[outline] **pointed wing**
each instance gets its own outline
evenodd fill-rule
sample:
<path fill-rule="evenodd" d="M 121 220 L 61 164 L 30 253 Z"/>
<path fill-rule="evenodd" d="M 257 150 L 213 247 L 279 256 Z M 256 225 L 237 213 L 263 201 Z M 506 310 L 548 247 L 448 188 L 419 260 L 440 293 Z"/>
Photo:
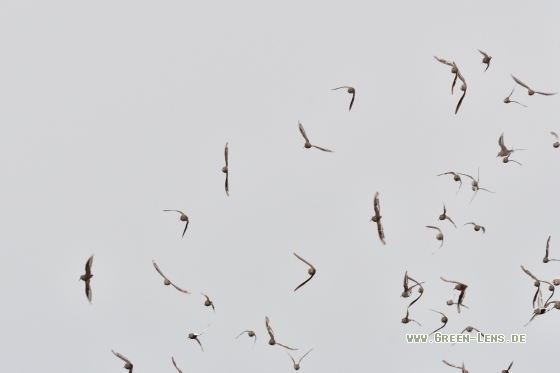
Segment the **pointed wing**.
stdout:
<path fill-rule="evenodd" d="M 455 111 L 455 113 L 456 115 L 461 105 L 466 94 L 466 90 L 465 90 L 458 103 Z"/>
<path fill-rule="evenodd" d="M 347 86 L 343 86 L 341 87 L 340 87 L 333 89 L 330 90 L 337 90 L 343 88 L 351 88 Z"/>
<path fill-rule="evenodd" d="M 183 238 L 184 236 L 184 235 L 188 227 L 189 223 L 188 219 L 185 226 L 182 236 Z"/>
<path fill-rule="evenodd" d="M 548 96 L 555 95 L 557 94 L 557 92 L 553 93 L 547 93 L 536 91 L 535 92 L 535 93 Z"/>
<path fill-rule="evenodd" d="M 115 356 L 116 356 L 122 360 L 128 363 L 130 363 L 130 361 L 125 357 L 119 353 L 117 353 L 112 350 L 111 350 Z"/>
<path fill-rule="evenodd" d="M 173 364 L 178 371 L 179 373 L 183 373 L 182 372 L 178 367 L 173 357 L 172 356 L 172 360 Z"/>
<path fill-rule="evenodd" d="M 300 288 L 308 282 L 314 277 L 314 274 L 310 276 L 307 280 L 302 283 L 297 287 L 296 288 L 295 290 L 294 288 L 294 292 Z"/>
<path fill-rule="evenodd" d="M 309 350 L 306 354 L 301 357 L 298 363 L 299 364 L 301 363 L 302 359 L 310 353 L 313 349 Z"/>
<path fill-rule="evenodd" d="M 555 136 L 555 137 L 558 142 L 559 138 L 559 135 L 554 132 L 551 132 L 552 135 Z"/>
<path fill-rule="evenodd" d="M 305 263 L 310 267 L 313 269 L 315 269 L 312 264 L 305 260 L 295 253 L 293 253 L 296 257 Z"/>
<path fill-rule="evenodd" d="M 228 143 L 226 143 L 224 153 L 225 158 L 226 166 L 228 166 Z"/>
<path fill-rule="evenodd" d="M 441 234 L 441 230 L 438 228 L 434 226 L 426 226 L 426 227 L 438 230 Z"/>
<path fill-rule="evenodd" d="M 88 300 L 91 305 L 92 295 L 92 291 L 90 285 L 90 280 L 86 280 L 85 283 L 85 292 Z"/>
<path fill-rule="evenodd" d="M 440 62 L 447 65 L 452 66 L 454 65 L 450 62 L 446 60 L 438 58 L 437 56 L 434 56 L 435 59 Z"/>
<path fill-rule="evenodd" d="M 292 350 L 299 350 L 296 348 L 291 348 L 289 347 L 276 342 L 276 345 L 278 345 L 287 349 Z"/>
<path fill-rule="evenodd" d="M 300 132 L 306 141 L 307 142 L 309 142 L 309 140 L 303 127 L 299 121 L 298 123 Z"/>
<path fill-rule="evenodd" d="M 332 152 L 332 151 L 318 146 L 312 145 L 314 147 L 320 150 L 327 152 Z"/>
<path fill-rule="evenodd" d="M 229 185 L 228 183 L 229 169 L 226 173 L 225 186 L 225 190 L 228 197 L 229 195 Z"/>
<path fill-rule="evenodd" d="M 352 94 L 352 97 L 351 102 L 349 107 L 349 111 L 350 111 L 353 105 L 353 104 L 355 97 L 355 90 Z M 539 93 L 538 91 L 537 93 Z"/>
<path fill-rule="evenodd" d="M 156 264 L 154 260 L 152 260 L 153 264 L 154 267 L 159 274 L 165 279 L 167 279 L 159 268 L 157 264 Z"/>
<path fill-rule="evenodd" d="M 91 269 L 93 261 L 94 255 L 92 255 L 88 260 L 86 263 L 85 268 L 86 275 L 90 275 L 91 273 Z"/>
<path fill-rule="evenodd" d="M 503 140 L 504 133 L 502 133 L 499 139 L 499 143 L 498 141 L 500 147 L 502 151 L 506 151 L 508 150 L 505 145 L 504 142 L 504 138 Z"/>
<path fill-rule="evenodd" d="M 529 90 L 531 89 L 525 84 L 518 79 L 512 75 L 511 75 L 515 82 Z"/>
<path fill-rule="evenodd" d="M 182 289 L 175 285 L 176 284 L 171 283 L 171 285 L 179 291 L 186 294 L 190 294 L 191 293 L 187 291 L 183 289 Z"/>
<path fill-rule="evenodd" d="M 488 55 L 484 52 L 479 49 L 477 50 L 486 57 L 488 57 Z"/>

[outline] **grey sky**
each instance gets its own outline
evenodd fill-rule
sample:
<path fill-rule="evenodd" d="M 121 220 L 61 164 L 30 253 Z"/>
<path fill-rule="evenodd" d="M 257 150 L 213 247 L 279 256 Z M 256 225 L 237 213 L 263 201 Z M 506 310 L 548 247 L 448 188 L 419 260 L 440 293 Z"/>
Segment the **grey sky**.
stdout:
<path fill-rule="evenodd" d="M 520 264 L 545 281 L 560 276 L 560 263 L 542 264 L 546 239 L 551 234 L 551 258 L 560 258 L 560 228 L 558 222 L 560 149 L 553 149 L 551 131 L 560 132 L 559 97 L 530 96 L 519 85 L 511 98 L 530 107 L 502 103 L 514 86 L 510 73 L 538 91 L 560 92 L 558 1 L 440 1 L 402 2 L 198 2 L 190 1 L 4 2 L 0 9 L 0 148 L 1 244 L 0 279 L 0 372 L 121 372 L 123 363 L 111 353 L 111 348 L 132 360 L 136 372 L 173 372 L 172 355 L 183 372 L 287 372 L 293 365 L 283 348 L 269 345 L 263 318 L 269 317 L 278 342 L 297 348 L 294 359 L 315 348 L 300 364 L 305 372 L 366 371 L 451 371 L 440 360 L 466 365 L 469 372 L 501 371 L 515 358 L 512 373 L 543 370 L 558 364 L 557 346 L 560 311 L 555 310 L 522 327 L 532 315 L 533 281 L 520 270 Z M 470 324 L 487 333 L 527 333 L 526 344 L 408 345 L 405 333 L 429 333 L 442 324 L 430 308 L 444 312 L 450 321 L 441 332 L 458 333 Z M 404 271 L 425 284 L 425 294 L 409 311 L 422 325 L 400 323 L 410 299 L 399 298 Z M 461 92 L 450 95 L 451 69 L 434 60 L 434 55 L 457 63 L 469 86 L 458 115 L 454 111 Z M 469 206 L 472 194 L 467 179 L 458 194 L 451 176 L 435 177 L 451 170 L 475 176 L 480 166 L 480 185 L 496 193 L 480 192 Z M 453 291 L 439 276 L 469 284 L 462 314 L 444 304 Z M 380 244 L 372 218 L 374 192 L 379 192 L 387 245 Z M 90 254 L 95 254 L 92 271 L 93 305 L 88 304 L 80 278 Z M 495 159 L 502 131 L 507 146 L 530 149 L 510 156 L 524 166 Z M 292 290 L 307 278 L 307 267 L 291 253 L 295 252 L 317 267 L 316 277 L 296 292 Z M 224 193 L 223 148 L 229 141 L 230 197 Z M 335 152 L 304 149 L 297 123 L 302 123 L 312 143 Z M 188 295 L 166 286 L 151 264 L 153 259 L 175 285 L 192 292 Z M 183 239 L 179 214 L 163 211 L 174 208 L 188 214 L 191 223 Z M 427 225 L 440 226 L 446 238 L 443 247 L 431 257 L 439 243 Z M 357 89 L 352 112 L 348 111 L 351 94 L 330 89 L 345 85 Z M 212 325 L 200 339 L 205 351 L 187 337 L 189 332 L 201 332 L 207 324 Z M 437 220 L 444 202 L 457 227 Z M 487 227 L 485 236 L 462 225 L 471 220 Z M 257 344 L 246 336 L 233 339 L 246 328 L 257 332 Z M 487 72 L 478 48 L 494 57 Z M 201 292 L 210 295 L 217 312 L 205 307 Z"/>

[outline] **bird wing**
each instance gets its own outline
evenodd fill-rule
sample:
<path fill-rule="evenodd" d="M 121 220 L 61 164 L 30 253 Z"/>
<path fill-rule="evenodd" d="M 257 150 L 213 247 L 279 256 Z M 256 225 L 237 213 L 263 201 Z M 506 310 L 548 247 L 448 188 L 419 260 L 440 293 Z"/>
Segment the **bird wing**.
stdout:
<path fill-rule="evenodd" d="M 555 136 L 556 140 L 559 140 L 559 135 L 554 132 L 551 132 L 552 135 Z"/>
<path fill-rule="evenodd" d="M 434 226 L 426 226 L 426 227 L 438 230 L 441 234 L 441 230 L 438 228 Z"/>
<path fill-rule="evenodd" d="M 332 151 L 318 146 L 312 145 L 314 147 L 320 150 L 327 152 L 332 152 Z"/>
<path fill-rule="evenodd" d="M 442 360 L 444 364 L 445 364 L 451 367 L 458 368 L 460 369 L 460 367 L 454 365 L 447 362 L 448 361 Z"/>
<path fill-rule="evenodd" d="M 159 268 L 157 264 L 156 264 L 154 260 L 152 260 L 153 264 L 153 265 L 158 273 L 165 279 L 167 279 Z"/>
<path fill-rule="evenodd" d="M 184 231 L 182 235 L 183 238 L 184 236 L 184 235 L 188 227 L 189 223 L 188 219 L 187 221 L 184 229 Z"/>
<path fill-rule="evenodd" d="M 558 92 L 552 93 L 547 93 L 536 91 L 535 92 L 535 93 L 543 95 L 551 96 L 552 95 L 556 95 L 557 93 Z"/>
<path fill-rule="evenodd" d="M 349 107 L 349 111 L 350 111 L 353 105 L 353 104 L 355 97 L 355 89 L 353 93 L 352 92 L 352 97 L 351 102 Z"/>
<path fill-rule="evenodd" d="M 296 257 L 305 263 L 310 267 L 313 269 L 315 269 L 312 264 L 305 260 L 295 253 L 293 253 Z"/>
<path fill-rule="evenodd" d="M 313 278 L 315 274 L 314 274 L 310 276 L 307 280 L 302 283 L 295 289 L 293 290 L 295 291 L 297 290 L 308 282 Z"/>
<path fill-rule="evenodd" d="M 90 280 L 86 280 L 85 283 L 85 291 L 87 298 L 91 305 L 92 295 L 92 291 L 90 285 Z"/>
<path fill-rule="evenodd" d="M 540 282 L 541 281 L 537 279 L 530 271 L 526 269 L 521 265 L 522 270 L 532 278 L 536 281 Z"/>
<path fill-rule="evenodd" d="M 458 103 L 455 111 L 455 113 L 456 115 L 458 111 L 466 94 L 466 90 L 465 90 Z"/>
<path fill-rule="evenodd" d="M 299 350 L 296 348 L 291 348 L 282 344 L 276 342 L 276 345 L 278 345 L 287 349 L 292 350 Z"/>
<path fill-rule="evenodd" d="M 330 90 L 337 90 L 343 88 L 351 88 L 347 86 L 343 86 L 341 87 L 340 87 L 332 89 Z"/>
<path fill-rule="evenodd" d="M 174 360 L 173 356 L 172 359 L 173 364 L 178 371 L 180 373 L 182 373 L 181 369 L 179 369 L 175 361 Z"/>
<path fill-rule="evenodd" d="M 179 291 L 187 294 L 189 294 L 191 293 L 186 290 L 182 289 L 174 284 L 172 282 L 171 285 Z"/>
<path fill-rule="evenodd" d="M 299 121 L 298 123 L 300 132 L 306 141 L 307 142 L 309 142 L 309 140 L 303 127 Z"/>
<path fill-rule="evenodd" d="M 224 153 L 225 158 L 226 166 L 228 166 L 228 143 L 226 143 Z"/>
<path fill-rule="evenodd" d="M 124 361 L 128 363 L 130 363 L 130 361 L 125 357 L 119 353 L 117 353 L 112 350 L 111 350 L 115 356 L 116 356 Z"/>
<path fill-rule="evenodd" d="M 484 52 L 479 49 L 477 50 L 486 57 L 488 57 L 488 55 Z"/>
<path fill-rule="evenodd" d="M 446 60 L 438 58 L 437 56 L 434 56 L 435 59 L 440 62 L 447 65 L 452 66 L 454 65 L 450 62 Z"/>
<path fill-rule="evenodd" d="M 500 147 L 502 151 L 506 151 L 508 150 L 504 143 L 504 141 L 503 137 L 504 133 L 502 133 L 499 139 L 499 143 L 498 141 Z"/>
<path fill-rule="evenodd" d="M 227 171 L 226 173 L 225 186 L 225 190 L 228 197 L 229 195 L 229 186 L 228 181 L 229 171 Z"/>
<path fill-rule="evenodd" d="M 91 273 L 91 269 L 93 261 L 94 255 L 92 255 L 88 260 L 86 263 L 85 267 L 86 275 L 90 275 Z"/>
<path fill-rule="evenodd" d="M 457 228 L 456 225 L 449 216 L 446 216 L 446 219 L 450 221 L 451 223 L 452 221 L 452 223 L 455 227 L 456 228 Z"/>
<path fill-rule="evenodd" d="M 530 88 L 525 84 L 518 79 L 512 75 L 511 75 L 515 82 L 524 87 L 530 90 Z"/>
<path fill-rule="evenodd" d="M 300 364 L 302 360 L 306 355 L 307 357 L 307 353 L 308 354 L 314 349 L 310 349 L 312 350 L 309 350 L 306 354 L 301 357 L 298 363 L 299 364 Z"/>

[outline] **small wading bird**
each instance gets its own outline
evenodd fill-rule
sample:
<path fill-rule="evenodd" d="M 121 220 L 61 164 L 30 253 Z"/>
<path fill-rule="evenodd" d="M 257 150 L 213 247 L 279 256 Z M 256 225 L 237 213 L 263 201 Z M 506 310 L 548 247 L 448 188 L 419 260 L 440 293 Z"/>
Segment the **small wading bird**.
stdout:
<path fill-rule="evenodd" d="M 211 306 L 215 313 L 214 303 L 213 305 L 213 303 L 209 298 L 208 296 L 202 293 L 201 294 L 206 297 L 206 301 L 204 303 L 205 306 L 207 307 Z"/>
<path fill-rule="evenodd" d="M 554 132 L 551 132 L 552 135 L 556 138 L 556 142 L 554 144 L 553 142 L 553 147 L 556 148 L 560 147 L 559 136 L 559 135 Z"/>
<path fill-rule="evenodd" d="M 447 362 L 448 361 L 442 360 L 444 364 L 445 364 L 451 367 L 458 368 L 456 369 L 461 369 L 462 373 L 467 373 L 469 372 L 465 369 L 464 362 L 463 362 L 461 367 L 456 366 Z"/>
<path fill-rule="evenodd" d="M 463 334 L 466 330 L 469 334 L 470 333 L 474 330 L 475 330 L 479 333 L 484 337 L 484 334 L 477 329 L 471 326 L 467 326 L 460 334 Z M 452 346 L 456 344 L 456 342 L 451 345 Z"/>
<path fill-rule="evenodd" d="M 522 106 L 527 107 L 527 106 L 516 101 L 510 100 L 510 98 L 513 92 L 514 92 L 515 86 L 514 87 L 512 91 L 509 96 L 508 96 L 504 99 L 504 103 L 508 104 L 508 103 L 512 102 L 517 103 Z"/>
<path fill-rule="evenodd" d="M 550 261 L 560 261 L 559 259 L 550 259 L 548 258 L 549 252 L 549 244 L 551 236 L 549 236 L 547 240 L 546 247 L 545 257 L 543 259 L 543 263 L 548 263 Z"/>
<path fill-rule="evenodd" d="M 487 54 L 479 49 L 477 50 L 484 56 L 482 62 L 483 63 L 487 64 L 487 66 L 484 72 L 489 68 L 490 62 L 492 58 L 492 57 Z"/>
<path fill-rule="evenodd" d="M 349 110 L 350 111 L 353 105 L 354 100 L 355 96 L 355 90 L 353 87 L 345 86 L 341 86 L 343 87 L 339 87 L 331 90 L 336 90 L 344 88 L 347 88 L 347 92 L 351 94 L 352 94 L 352 98 L 350 103 Z"/>
<path fill-rule="evenodd" d="M 116 351 L 111 350 L 113 354 L 122 360 L 125 361 L 125 364 L 123 368 L 128 370 L 129 373 L 132 373 L 133 371 L 133 364 L 125 357 L 119 353 L 114 352 Z"/>
<path fill-rule="evenodd" d="M 509 366 L 506 370 L 502 370 L 502 372 L 500 373 L 509 373 L 509 371 L 511 368 L 513 364 L 513 361 L 512 361 Z"/>
<path fill-rule="evenodd" d="M 181 221 L 185 221 L 186 223 L 183 233 L 182 237 L 184 237 L 184 235 L 188 227 L 189 223 L 189 219 L 185 214 L 180 211 L 176 210 L 162 210 L 165 212 L 171 211 L 175 212 L 179 212 L 181 214 L 180 219 Z"/>
<path fill-rule="evenodd" d="M 251 330 L 247 330 L 243 332 L 238 335 L 235 339 L 236 339 L 243 334 L 247 332 L 249 337 L 253 337 L 255 338 L 254 341 L 253 348 L 256 342 L 257 338 L 257 337 L 255 333 L 253 333 L 255 332 Z"/>
<path fill-rule="evenodd" d="M 197 341 L 200 346 L 202 351 L 203 351 L 203 348 L 201 343 L 198 338 L 200 336 L 207 330 L 210 325 L 207 325 L 203 332 L 199 333 L 190 333 L 188 336 L 189 339 L 192 339 Z"/>
<path fill-rule="evenodd" d="M 469 204 L 472 203 L 472 202 L 478 191 L 479 190 L 483 190 L 491 193 L 495 193 L 483 188 L 479 187 L 479 168 L 477 178 L 476 180 L 472 177 L 469 175 L 460 173 L 460 175 L 466 176 L 472 179 L 471 186 L 472 184 L 472 190 L 475 192 Z"/>
<path fill-rule="evenodd" d="M 300 364 L 303 358 L 313 350 L 311 348 L 306 354 L 302 356 L 298 362 L 299 363 L 295 363 L 295 361 L 291 355 L 286 351 L 292 360 L 294 365 L 294 370 L 299 370 L 300 368 Z"/>
<path fill-rule="evenodd" d="M 443 234 L 440 229 L 434 226 L 427 226 L 425 227 L 430 228 L 438 230 L 439 233 L 436 235 L 436 239 L 440 241 L 441 241 L 441 245 L 432 253 L 432 255 L 441 248 L 444 242 L 444 238 Z"/>
<path fill-rule="evenodd" d="M 423 287 L 420 285 L 425 282 L 420 283 L 408 276 L 407 272 L 406 270 L 403 282 L 403 284 L 404 290 L 400 297 L 408 298 L 412 293 L 412 289 L 417 286 L 419 286 L 418 292 L 422 294 L 423 292 Z M 416 284 L 411 287 L 408 286 L 408 280 L 412 280 Z"/>
<path fill-rule="evenodd" d="M 451 172 L 448 172 L 437 175 L 437 176 L 441 176 L 449 174 L 452 174 L 455 181 L 460 183 L 460 185 L 456 193 L 457 194 L 460 189 L 462 185 L 462 181 L 460 177 L 457 173 Z"/>
<path fill-rule="evenodd" d="M 474 226 L 474 230 L 477 231 L 481 230 L 481 228 L 484 235 L 485 231 L 485 228 L 482 226 L 480 226 L 476 224 L 473 222 L 468 222 L 470 223 L 465 223 L 464 226 L 470 224 L 472 224 Z"/>
<path fill-rule="evenodd" d="M 94 255 L 92 255 L 88 260 L 86 263 L 85 268 L 85 274 L 80 276 L 79 282 L 82 279 L 85 283 L 85 290 L 86 296 L 90 304 L 91 304 L 92 296 L 92 291 L 90 285 L 90 281 L 93 276 L 91 272 L 91 268 L 93 260 Z"/>
<path fill-rule="evenodd" d="M 503 132 L 499 138 L 499 145 L 501 149 L 497 155 L 497 157 L 509 157 L 513 152 L 518 151 L 527 150 L 525 149 L 507 149 L 507 148 L 504 143 L 504 134 Z"/>
<path fill-rule="evenodd" d="M 229 189 L 228 178 L 229 174 L 228 165 L 228 143 L 226 143 L 224 152 L 225 160 L 226 165 L 222 168 L 222 172 L 226 174 L 225 185 L 225 187 L 226 195 L 229 196 Z"/>
<path fill-rule="evenodd" d="M 447 219 L 448 220 L 457 228 L 455 224 L 450 217 L 446 215 L 446 208 L 444 203 L 443 206 L 443 214 L 439 215 L 439 220 L 443 220 Z"/>
<path fill-rule="evenodd" d="M 311 263 L 308 262 L 299 256 L 295 253 L 293 253 L 296 257 L 305 263 L 311 268 L 308 269 L 308 273 L 310 276 L 309 278 L 294 289 L 294 292 L 304 285 L 312 279 L 316 273 L 316 270 Z"/>
<path fill-rule="evenodd" d="M 533 319 L 538 316 L 548 312 L 549 310 L 545 307 L 543 306 L 543 302 L 540 293 L 538 297 L 537 308 L 534 309 L 533 314 L 533 315 L 527 324 L 524 325 L 525 328 Z"/>
<path fill-rule="evenodd" d="M 385 246 L 385 237 L 382 223 L 381 222 L 380 205 L 378 196 L 379 194 L 380 193 L 376 192 L 373 203 L 374 205 L 374 211 L 375 215 L 372 217 L 370 221 L 374 221 L 377 225 L 378 235 L 383 245 L 384 244 Z"/>
<path fill-rule="evenodd" d="M 540 280 L 533 275 L 530 271 L 526 269 L 521 265 L 521 269 L 535 281 L 533 286 L 537 287 L 537 292 L 536 290 L 532 303 L 534 309 L 538 298 L 538 300 L 541 304 L 541 306 L 542 306 L 542 294 L 540 286 L 541 286 L 541 282 L 547 283 L 550 284 L 549 290 L 553 292 L 554 290 L 554 286 L 548 282 L 546 281 Z M 542 308 L 542 307 L 538 307 L 538 308 Z"/>
<path fill-rule="evenodd" d="M 533 95 L 536 93 L 542 95 L 546 95 L 548 96 L 557 94 L 557 92 L 553 93 L 547 93 L 536 91 L 535 91 L 530 88 L 525 84 L 518 79 L 512 75 L 511 75 L 515 82 L 527 89 L 528 89 L 528 95 L 532 96 Z"/>
<path fill-rule="evenodd" d="M 188 294 L 190 294 L 191 293 L 178 287 L 169 280 L 166 277 L 161 271 L 158 266 L 155 262 L 156 261 L 152 260 L 153 264 L 153 265 L 156 270 L 164 279 L 164 285 L 169 286 L 167 285 L 171 285 L 175 288 L 181 292 Z"/>
<path fill-rule="evenodd" d="M 440 62 L 447 65 L 452 67 L 451 72 L 451 73 L 455 75 L 452 85 L 451 89 L 451 93 L 453 94 L 453 90 L 458 76 L 458 68 L 454 62 L 446 61 L 448 60 L 441 59 L 436 56 L 434 56 L 435 59 Z"/>
<path fill-rule="evenodd" d="M 304 138 L 306 142 L 305 141 L 304 147 L 307 149 L 314 147 L 320 150 L 327 152 L 331 152 L 333 151 L 323 148 L 313 145 L 311 145 L 304 129 L 300 122 L 298 122 L 300 132 Z"/>
<path fill-rule="evenodd" d="M 444 327 L 445 327 L 448 321 L 448 318 L 442 313 L 441 312 L 430 309 L 431 311 L 439 313 L 442 315 L 441 321 L 443 324 L 444 325 L 430 333 L 429 335 L 431 335 L 440 330 Z"/>
<path fill-rule="evenodd" d="M 415 320 L 409 318 L 408 315 L 409 317 L 409 311 L 407 306 L 407 312 L 406 317 L 401 320 L 402 323 L 406 324 L 412 321 L 416 323 L 420 326 L 422 325 L 420 324 Z"/>
<path fill-rule="evenodd" d="M 274 334 L 273 330 L 272 329 L 269 324 L 269 318 L 267 317 L 265 317 L 265 323 L 269 336 L 270 336 L 269 345 L 278 345 L 287 349 L 292 350 L 297 350 L 297 348 L 291 348 L 279 343 L 275 341 Z"/>
<path fill-rule="evenodd" d="M 442 277 L 440 277 L 443 281 L 456 284 L 454 288 L 453 294 L 452 296 L 447 302 L 448 305 L 453 305 L 453 299 L 457 290 L 458 291 L 460 292 L 457 303 L 456 302 L 457 306 L 458 313 L 460 313 L 460 305 L 461 307 L 464 300 L 465 294 L 465 293 L 468 286 L 462 283 L 454 281 L 447 280 Z"/>
<path fill-rule="evenodd" d="M 182 373 L 181 369 L 179 369 L 173 357 L 172 356 L 172 360 L 173 364 L 179 373 Z"/>

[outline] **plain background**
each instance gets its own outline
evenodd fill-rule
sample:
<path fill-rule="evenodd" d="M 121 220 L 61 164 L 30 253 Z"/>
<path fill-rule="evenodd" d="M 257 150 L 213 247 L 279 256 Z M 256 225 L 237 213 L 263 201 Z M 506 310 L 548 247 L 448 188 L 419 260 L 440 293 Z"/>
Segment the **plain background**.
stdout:
<path fill-rule="evenodd" d="M 426 1 L 284 1 L 280 3 L 183 1 L 4 1 L 0 6 L 0 199 L 0 248 L 0 370 L 4 372 L 122 372 L 123 363 L 111 354 L 111 348 L 132 360 L 135 372 L 174 372 L 171 355 L 184 372 L 287 372 L 294 368 L 283 347 L 269 346 L 263 318 L 269 316 L 278 342 L 300 349 L 291 353 L 296 360 L 313 347 L 300 368 L 308 372 L 422 371 L 449 372 L 442 359 L 476 372 L 499 372 L 515 359 L 512 372 L 542 371 L 558 365 L 560 311 L 554 310 L 523 327 L 532 315 L 533 281 L 519 269 L 523 265 L 544 281 L 560 276 L 560 262 L 542 263 L 547 236 L 552 235 L 550 258 L 560 258 L 559 193 L 560 149 L 554 149 L 552 131 L 560 132 L 558 96 L 529 95 L 518 85 L 511 98 L 530 107 L 502 103 L 514 86 L 511 73 L 538 91 L 560 91 L 560 4 L 556 1 Z M 444 312 L 450 320 L 442 332 L 458 333 L 470 324 L 485 333 L 527 333 L 526 344 L 413 345 L 405 343 L 405 333 L 428 333 L 442 325 L 430 308 Z M 400 323 L 411 299 L 400 298 L 404 271 L 425 284 L 425 294 L 409 311 L 422 325 Z M 452 96 L 450 68 L 434 60 L 433 55 L 456 62 L 468 83 L 467 95 L 457 115 L 453 111 L 462 91 Z M 468 177 L 459 191 L 451 176 L 435 177 L 451 170 L 475 176 L 480 166 L 480 185 L 496 193 L 479 192 L 473 202 Z M 462 313 L 445 304 L 454 287 L 439 276 L 469 284 Z M 380 244 L 372 218 L 374 192 L 379 191 L 387 245 Z M 86 300 L 83 282 L 78 281 L 89 255 L 94 254 L 91 305 Z M 511 156 L 524 166 L 496 159 L 501 132 L 508 147 L 529 149 Z M 317 267 L 317 276 L 296 292 L 292 290 L 307 278 L 307 266 L 294 257 L 294 251 Z M 230 198 L 224 193 L 223 148 L 229 141 Z M 330 153 L 304 148 L 297 122 L 302 122 L 312 143 L 335 151 Z M 192 292 L 189 296 L 166 286 L 151 264 L 153 259 L 173 283 Z M 179 215 L 162 209 L 183 210 L 192 221 L 183 239 Z M 432 256 L 439 243 L 427 225 L 438 225 L 446 236 L 444 246 Z M 200 339 L 206 351 L 187 338 L 189 332 L 201 332 L 207 324 L 212 325 Z M 457 227 L 437 220 L 444 202 Z M 345 85 L 356 87 L 354 108 L 348 111 L 351 94 L 333 88 Z M 487 227 L 484 235 L 462 224 L 472 221 Z M 245 336 L 233 339 L 246 328 L 256 331 L 257 343 Z M 494 56 L 487 72 L 478 48 Z M 203 291 L 215 302 L 216 312 L 204 306 Z"/>

